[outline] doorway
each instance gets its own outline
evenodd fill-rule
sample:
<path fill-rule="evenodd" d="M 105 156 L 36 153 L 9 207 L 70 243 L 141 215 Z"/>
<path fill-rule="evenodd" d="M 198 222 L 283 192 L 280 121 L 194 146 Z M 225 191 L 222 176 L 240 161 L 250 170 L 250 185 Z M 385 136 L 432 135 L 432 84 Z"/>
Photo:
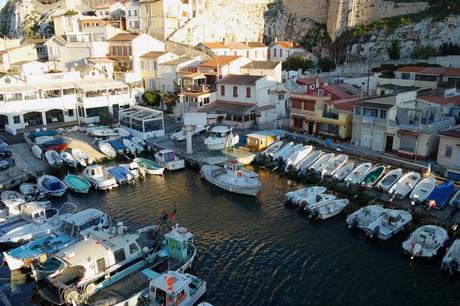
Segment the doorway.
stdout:
<path fill-rule="evenodd" d="M 390 152 L 390 154 L 393 150 L 393 136 L 391 136 L 387 135 L 386 137 L 386 141 L 385 150 L 386 152 Z"/>

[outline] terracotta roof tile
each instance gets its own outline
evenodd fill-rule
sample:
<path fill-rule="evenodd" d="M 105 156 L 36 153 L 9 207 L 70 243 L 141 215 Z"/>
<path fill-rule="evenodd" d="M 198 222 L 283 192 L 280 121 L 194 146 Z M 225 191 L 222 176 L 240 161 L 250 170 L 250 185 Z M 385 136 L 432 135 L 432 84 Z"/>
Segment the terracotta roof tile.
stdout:
<path fill-rule="evenodd" d="M 455 103 L 455 99 L 451 99 L 453 98 L 457 98 L 458 97 L 445 98 L 440 96 L 430 95 L 425 95 L 427 96 L 422 96 L 418 98 L 420 99 L 429 102 L 441 105 L 452 104 L 450 103 Z"/>
<path fill-rule="evenodd" d="M 223 43 L 219 42 L 206 42 L 202 43 L 202 44 L 210 49 L 223 49 L 227 48 Z"/>
<path fill-rule="evenodd" d="M 108 42 L 123 41 L 131 41 L 138 37 L 139 36 L 138 34 L 130 33 L 120 33 L 118 34 L 117 34 L 111 38 L 107 40 Z"/>
<path fill-rule="evenodd" d="M 458 125 L 452 128 L 438 133 L 439 135 L 450 136 L 448 137 L 460 138 L 460 126 Z"/>
<path fill-rule="evenodd" d="M 144 54 L 140 56 L 142 58 L 155 59 L 167 53 L 166 51 L 151 51 L 149 52 Z"/>
<path fill-rule="evenodd" d="M 286 41 L 280 41 L 276 42 L 273 42 L 271 46 L 275 45 L 279 45 L 281 47 L 286 49 L 293 48 L 304 48 L 301 45 L 296 42 Z"/>
<path fill-rule="evenodd" d="M 346 99 L 350 98 L 357 97 L 360 95 L 360 90 L 351 85 L 346 84 L 342 84 L 340 85 L 329 85 L 323 86 L 324 89 L 333 94 L 341 99 Z"/>
<path fill-rule="evenodd" d="M 221 67 L 226 65 L 240 58 L 240 56 L 219 56 L 205 62 L 201 64 L 200 63 L 200 67 L 217 67 L 218 65 Z"/>
<path fill-rule="evenodd" d="M 442 75 L 449 76 L 460 77 L 460 68 L 448 68 L 444 74 Z"/>
<path fill-rule="evenodd" d="M 268 46 L 261 42 L 247 42 L 247 45 L 252 48 L 264 48 L 262 47 L 266 48 Z"/>
<path fill-rule="evenodd" d="M 242 85 L 255 85 L 258 80 L 263 78 L 265 76 L 253 75 L 240 75 L 230 74 L 225 77 L 225 78 L 218 82 L 218 84 Z"/>
<path fill-rule="evenodd" d="M 231 49 L 247 49 L 251 48 L 247 45 L 241 42 L 227 42 L 229 43 L 225 43 L 225 46 Z"/>
<path fill-rule="evenodd" d="M 428 67 L 416 66 L 405 66 L 396 70 L 396 71 L 401 72 L 407 72 L 418 73 L 423 71 Z"/>

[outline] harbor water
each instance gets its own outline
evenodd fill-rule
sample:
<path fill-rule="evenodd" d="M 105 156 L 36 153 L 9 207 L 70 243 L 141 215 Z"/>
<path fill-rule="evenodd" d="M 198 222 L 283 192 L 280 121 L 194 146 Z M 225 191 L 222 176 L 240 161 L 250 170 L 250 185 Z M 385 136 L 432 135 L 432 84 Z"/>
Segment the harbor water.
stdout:
<path fill-rule="evenodd" d="M 344 215 L 320 222 L 312 222 L 297 214 L 296 210 L 288 209 L 282 205 L 285 193 L 302 186 L 265 170 L 258 170 L 264 188 L 258 199 L 227 193 L 201 180 L 198 173 L 191 170 L 166 173 L 164 177 L 150 176 L 133 186 L 124 186 L 109 192 L 92 191 L 87 195 L 76 195 L 69 192 L 60 201 L 76 202 L 80 208 L 95 207 L 105 210 L 119 221 L 137 225 L 151 222 L 163 212 L 177 209 L 177 223 L 188 228 L 194 235 L 199 253 L 190 272 L 202 278 L 209 284 L 205 300 L 215 305 L 457 305 L 460 300 L 460 276 L 450 277 L 439 269 L 442 255 L 430 261 L 417 259 L 411 263 L 401 251 L 401 243 L 409 233 L 405 232 L 388 241 L 369 241 L 361 231 L 352 232 L 347 229 Z M 0 271 L 0 286 L 14 306 L 22 305 L 41 304 L 34 289 L 34 283 L 17 276 L 10 282 L 10 271 L 4 266 Z"/>

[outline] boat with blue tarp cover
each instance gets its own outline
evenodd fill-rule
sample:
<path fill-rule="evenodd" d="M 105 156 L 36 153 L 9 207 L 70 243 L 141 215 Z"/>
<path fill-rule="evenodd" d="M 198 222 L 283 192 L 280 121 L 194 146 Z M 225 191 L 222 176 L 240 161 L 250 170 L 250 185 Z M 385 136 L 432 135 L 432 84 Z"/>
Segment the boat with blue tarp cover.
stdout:
<path fill-rule="evenodd" d="M 59 134 L 60 133 L 56 130 L 45 130 L 41 131 L 34 131 L 29 134 L 29 137 L 33 142 L 35 138 L 43 136 L 55 136 Z"/>
<path fill-rule="evenodd" d="M 127 149 L 125 145 L 121 142 L 117 140 L 112 140 L 108 141 L 112 147 L 117 153 L 117 154 L 122 155 L 126 153 L 127 151 Z"/>
<path fill-rule="evenodd" d="M 112 167 L 108 167 L 108 171 L 115 179 L 119 184 L 130 183 L 136 182 L 135 181 L 135 175 L 130 171 L 126 168 L 121 166 L 116 166 Z"/>
<path fill-rule="evenodd" d="M 447 181 L 443 183 L 436 186 L 435 188 L 431 193 L 426 199 L 426 204 L 427 202 L 428 207 L 433 208 L 442 209 L 449 199 L 454 195 L 455 191 L 455 187 L 453 182 L 451 181 Z"/>

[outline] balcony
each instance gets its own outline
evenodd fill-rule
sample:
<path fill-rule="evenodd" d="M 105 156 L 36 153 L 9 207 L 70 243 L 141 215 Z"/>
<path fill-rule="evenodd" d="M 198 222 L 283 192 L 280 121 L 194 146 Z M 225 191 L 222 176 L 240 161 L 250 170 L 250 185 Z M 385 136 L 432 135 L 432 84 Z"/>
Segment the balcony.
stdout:
<path fill-rule="evenodd" d="M 435 122 L 428 122 L 424 120 L 408 121 L 403 122 L 394 120 L 388 120 L 390 126 L 395 127 L 399 129 L 411 131 L 415 133 L 425 134 L 429 134 L 437 132 L 448 128 L 455 125 L 455 117 L 444 117 L 444 118 Z"/>
<path fill-rule="evenodd" d="M 323 118 L 325 118 L 337 120 L 339 119 L 339 115 L 338 113 L 328 112 L 323 112 L 322 114 Z"/>
<path fill-rule="evenodd" d="M 194 94 L 202 94 L 212 92 L 216 90 L 216 87 L 214 86 L 209 85 L 205 84 L 200 84 L 202 85 L 184 85 L 182 89 L 183 93 Z"/>

